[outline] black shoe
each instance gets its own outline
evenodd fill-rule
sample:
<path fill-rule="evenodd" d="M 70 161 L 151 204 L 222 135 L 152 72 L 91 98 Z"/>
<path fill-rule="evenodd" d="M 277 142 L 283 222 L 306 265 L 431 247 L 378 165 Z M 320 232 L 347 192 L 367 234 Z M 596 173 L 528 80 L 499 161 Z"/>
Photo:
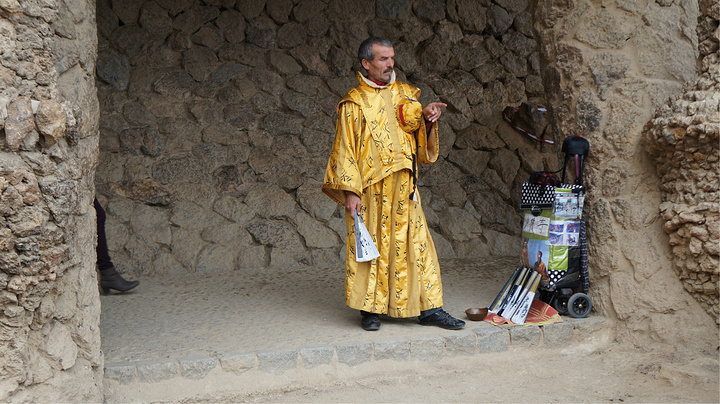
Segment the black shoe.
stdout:
<path fill-rule="evenodd" d="M 118 273 L 114 267 L 102 270 L 100 270 L 100 285 L 104 294 L 109 294 L 111 289 L 121 292 L 125 292 L 134 288 L 140 284 L 138 280 L 130 281 L 126 280 Z"/>
<path fill-rule="evenodd" d="M 440 310 L 430 315 L 420 319 L 420 324 L 428 326 L 437 326 L 445 329 L 454 330 L 460 329 L 465 326 L 465 322 L 461 320 L 455 318 L 443 310 Z"/>
<path fill-rule="evenodd" d="M 379 330 L 381 325 L 380 320 L 378 314 L 361 311 L 362 318 L 361 323 L 362 328 L 367 331 L 374 331 Z"/>

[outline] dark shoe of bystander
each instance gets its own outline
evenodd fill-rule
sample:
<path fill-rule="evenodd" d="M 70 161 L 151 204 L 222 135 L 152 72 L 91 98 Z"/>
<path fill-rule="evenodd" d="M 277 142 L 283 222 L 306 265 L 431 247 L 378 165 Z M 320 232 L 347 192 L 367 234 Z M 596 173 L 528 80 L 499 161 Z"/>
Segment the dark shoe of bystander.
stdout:
<path fill-rule="evenodd" d="M 102 269 L 99 271 L 100 275 L 100 285 L 104 294 L 109 294 L 111 289 L 121 292 L 129 291 L 139 285 L 139 281 L 136 280 L 132 281 L 125 280 L 117 271 L 114 267 L 106 269 Z"/>
<path fill-rule="evenodd" d="M 419 319 L 421 325 L 432 326 L 437 326 L 445 329 L 454 330 L 460 329 L 465 326 L 465 322 L 461 320 L 457 319 L 453 317 L 448 313 L 443 310 L 440 310 L 430 315 Z"/>
<path fill-rule="evenodd" d="M 361 323 L 362 328 L 367 331 L 375 331 L 379 329 L 381 325 L 380 320 L 378 314 L 361 311 L 362 318 Z"/>

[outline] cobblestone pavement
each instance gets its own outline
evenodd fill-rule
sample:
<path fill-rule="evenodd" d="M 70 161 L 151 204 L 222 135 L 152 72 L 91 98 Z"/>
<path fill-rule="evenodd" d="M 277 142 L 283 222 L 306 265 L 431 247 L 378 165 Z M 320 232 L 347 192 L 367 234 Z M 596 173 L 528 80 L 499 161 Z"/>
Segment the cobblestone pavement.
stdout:
<path fill-rule="evenodd" d="M 409 358 L 433 361 L 444 355 L 469 354 L 507 349 L 509 344 L 527 346 L 543 343 L 569 344 L 579 323 L 568 321 L 544 327 L 518 327 L 508 330 L 468 320 L 463 311 L 470 307 L 484 307 L 489 305 L 514 268 L 514 259 L 495 259 L 480 262 L 442 261 L 442 274 L 446 310 L 469 323 L 463 331 L 452 331 L 420 326 L 415 319 L 393 319 L 382 317 L 382 328 L 376 332 L 365 332 L 359 327 L 360 314 L 344 305 L 343 269 L 262 270 L 213 274 L 200 273 L 143 277 L 140 285 L 132 293 L 102 296 L 101 332 L 106 377 L 124 384 L 134 381 L 151 382 L 181 376 L 192 379 L 200 379 L 217 366 L 225 370 L 257 369 L 270 373 L 279 373 L 297 366 L 311 367 L 335 361 L 353 366 L 367 361 L 391 358 L 402 360 Z"/>

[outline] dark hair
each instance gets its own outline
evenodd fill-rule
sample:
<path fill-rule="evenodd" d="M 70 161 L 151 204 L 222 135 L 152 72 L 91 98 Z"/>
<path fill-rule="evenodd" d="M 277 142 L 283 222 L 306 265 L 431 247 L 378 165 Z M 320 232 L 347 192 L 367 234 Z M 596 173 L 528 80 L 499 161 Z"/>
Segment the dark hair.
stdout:
<path fill-rule="evenodd" d="M 359 48 L 358 53 L 358 59 L 361 65 L 363 59 L 370 61 L 374 60 L 374 56 L 372 50 L 373 45 L 378 44 L 384 46 L 391 47 L 393 46 L 391 42 L 385 38 L 373 36 L 368 38 L 362 42 Z"/>

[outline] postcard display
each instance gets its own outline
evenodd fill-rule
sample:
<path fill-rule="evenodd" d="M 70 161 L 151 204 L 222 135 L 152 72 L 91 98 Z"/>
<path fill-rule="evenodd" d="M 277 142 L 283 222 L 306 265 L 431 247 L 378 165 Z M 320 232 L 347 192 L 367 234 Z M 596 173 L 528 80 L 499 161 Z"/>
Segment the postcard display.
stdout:
<path fill-rule="evenodd" d="M 524 216 L 522 233 L 523 243 L 521 260 L 522 266 L 533 269 L 543 276 L 543 281 L 551 285 L 564 276 L 569 268 L 574 269 L 581 267 L 581 226 L 583 206 L 585 195 L 585 188 L 580 185 L 562 184 L 558 187 L 528 183 L 524 183 L 522 189 L 522 202 L 520 206 Z"/>

